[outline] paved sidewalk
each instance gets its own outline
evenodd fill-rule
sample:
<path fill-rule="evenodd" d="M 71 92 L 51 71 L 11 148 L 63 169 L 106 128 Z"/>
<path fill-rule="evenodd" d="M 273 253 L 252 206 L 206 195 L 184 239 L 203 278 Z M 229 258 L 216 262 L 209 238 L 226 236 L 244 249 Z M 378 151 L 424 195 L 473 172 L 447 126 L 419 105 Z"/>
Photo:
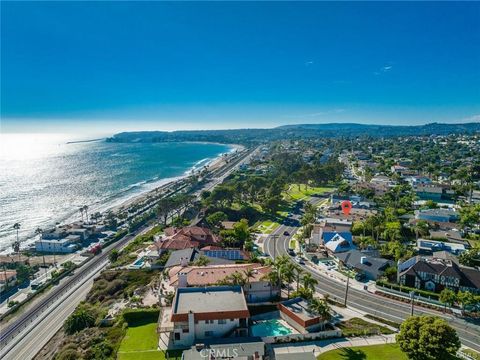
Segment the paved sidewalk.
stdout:
<path fill-rule="evenodd" d="M 390 335 L 384 335 L 368 337 L 338 338 L 324 340 L 304 342 L 300 343 L 288 344 L 273 345 L 273 349 L 275 354 L 313 353 L 316 356 L 328 351 L 341 348 L 352 347 L 375 345 L 393 343 L 395 343 L 395 334 Z"/>

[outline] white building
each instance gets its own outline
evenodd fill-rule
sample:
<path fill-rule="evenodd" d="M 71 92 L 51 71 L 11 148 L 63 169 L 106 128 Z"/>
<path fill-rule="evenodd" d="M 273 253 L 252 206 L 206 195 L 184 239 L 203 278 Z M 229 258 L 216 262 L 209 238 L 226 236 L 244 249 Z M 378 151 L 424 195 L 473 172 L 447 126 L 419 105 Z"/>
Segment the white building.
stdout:
<path fill-rule="evenodd" d="M 173 324 L 173 329 L 171 333 L 171 339 L 176 347 L 183 346 L 187 347 L 193 345 L 197 342 L 202 340 L 223 337 L 227 335 L 247 336 L 248 332 L 247 324 L 247 320 L 250 316 L 244 296 L 243 289 L 239 286 L 220 286 L 216 287 L 194 288 L 178 288 L 172 304 L 171 321 Z"/>
<path fill-rule="evenodd" d="M 37 252 L 60 253 L 72 253 L 76 251 L 79 247 L 79 243 L 81 242 L 81 235 L 69 235 L 65 237 L 58 239 L 45 239 L 43 238 L 35 242 L 35 248 Z"/>

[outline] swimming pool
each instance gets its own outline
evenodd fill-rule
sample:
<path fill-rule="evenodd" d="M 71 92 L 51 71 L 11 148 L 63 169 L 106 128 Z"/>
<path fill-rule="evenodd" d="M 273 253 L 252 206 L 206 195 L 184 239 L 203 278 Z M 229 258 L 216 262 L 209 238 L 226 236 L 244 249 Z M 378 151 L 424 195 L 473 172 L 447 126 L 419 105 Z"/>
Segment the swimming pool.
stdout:
<path fill-rule="evenodd" d="M 260 321 L 250 327 L 251 332 L 252 336 L 264 337 L 269 336 L 282 336 L 291 334 L 292 332 L 291 330 L 283 325 L 277 320 L 266 320 L 264 321 Z"/>
<path fill-rule="evenodd" d="M 134 263 L 130 265 L 130 268 L 137 269 L 141 268 L 144 264 L 145 262 L 143 257 L 142 257 L 138 259 L 134 262 Z"/>

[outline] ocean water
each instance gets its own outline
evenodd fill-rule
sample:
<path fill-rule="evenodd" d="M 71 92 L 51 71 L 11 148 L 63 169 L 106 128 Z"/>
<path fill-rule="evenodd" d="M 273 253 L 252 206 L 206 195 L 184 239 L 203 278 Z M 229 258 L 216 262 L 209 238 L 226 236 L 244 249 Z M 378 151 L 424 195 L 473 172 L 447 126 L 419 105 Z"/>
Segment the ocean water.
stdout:
<path fill-rule="evenodd" d="M 9 249 L 16 236 L 12 225 L 18 221 L 21 225 L 19 233 L 21 241 L 31 237 L 37 227 L 45 228 L 59 222 L 81 219 L 79 206 L 89 205 L 89 213 L 105 210 L 143 192 L 150 190 L 175 178 L 183 176 L 194 168 L 199 168 L 220 155 L 232 150 L 230 146 L 216 144 L 194 143 L 134 143 L 130 144 L 108 143 L 104 141 L 68 143 L 76 138 L 70 135 L 48 134 L 35 135 L 21 134 L 0 134 L 0 250 Z"/>

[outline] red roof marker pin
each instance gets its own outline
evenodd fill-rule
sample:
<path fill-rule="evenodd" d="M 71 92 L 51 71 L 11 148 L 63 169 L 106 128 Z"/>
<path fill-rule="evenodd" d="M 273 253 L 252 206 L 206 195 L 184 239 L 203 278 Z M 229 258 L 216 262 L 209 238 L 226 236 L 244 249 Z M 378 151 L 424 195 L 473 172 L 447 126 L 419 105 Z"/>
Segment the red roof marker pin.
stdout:
<path fill-rule="evenodd" d="M 347 216 L 348 216 L 352 208 L 352 205 L 350 201 L 348 200 L 346 200 L 341 203 L 342 212 Z"/>

